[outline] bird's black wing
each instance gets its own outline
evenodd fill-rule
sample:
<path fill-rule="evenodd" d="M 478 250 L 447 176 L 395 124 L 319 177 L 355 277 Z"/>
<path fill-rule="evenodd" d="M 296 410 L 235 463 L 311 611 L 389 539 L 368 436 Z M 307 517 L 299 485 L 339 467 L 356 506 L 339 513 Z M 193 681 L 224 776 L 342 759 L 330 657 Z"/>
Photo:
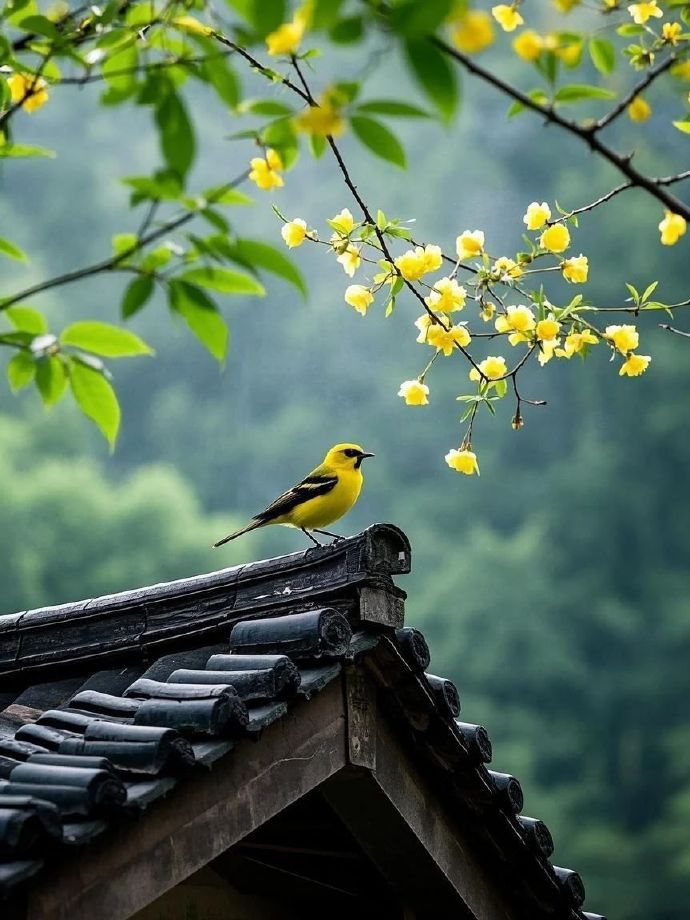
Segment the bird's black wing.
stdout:
<path fill-rule="evenodd" d="M 336 485 L 338 481 L 337 476 L 320 474 L 311 474 L 295 486 L 288 490 L 280 496 L 263 511 L 255 516 L 255 520 L 266 522 L 270 521 L 289 513 L 293 509 L 311 499 L 328 494 Z"/>

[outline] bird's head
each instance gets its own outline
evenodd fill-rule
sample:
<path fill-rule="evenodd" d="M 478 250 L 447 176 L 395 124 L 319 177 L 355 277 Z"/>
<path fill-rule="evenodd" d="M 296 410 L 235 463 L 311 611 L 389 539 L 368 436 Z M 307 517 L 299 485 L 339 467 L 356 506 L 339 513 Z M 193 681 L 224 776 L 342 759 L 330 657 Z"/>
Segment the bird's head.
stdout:
<path fill-rule="evenodd" d="M 328 452 L 324 460 L 324 465 L 336 469 L 344 470 L 359 469 L 363 459 L 374 456 L 374 454 L 365 451 L 358 445 L 350 443 L 341 443 L 332 447 Z"/>

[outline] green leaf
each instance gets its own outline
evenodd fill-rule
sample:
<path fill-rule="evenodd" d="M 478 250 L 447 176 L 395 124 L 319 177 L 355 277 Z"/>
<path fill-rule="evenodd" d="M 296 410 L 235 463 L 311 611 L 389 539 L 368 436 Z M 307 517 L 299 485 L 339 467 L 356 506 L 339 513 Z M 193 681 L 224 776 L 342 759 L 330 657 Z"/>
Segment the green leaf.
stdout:
<path fill-rule="evenodd" d="M 0 237 L 0 253 L 1 253 L 17 261 L 28 262 L 29 260 L 27 256 L 22 249 L 12 242 L 4 238 Z"/>
<path fill-rule="evenodd" d="M 56 152 L 49 149 L 37 146 L 6 143 L 0 146 L 0 158 L 35 158 L 40 157 L 51 158 L 55 158 Z"/>
<path fill-rule="evenodd" d="M 26 32 L 38 34 L 50 39 L 56 39 L 59 34 L 56 27 L 47 17 L 40 15 L 33 15 L 22 18 L 18 24 L 20 28 Z"/>
<path fill-rule="evenodd" d="M 221 192 L 217 189 L 211 189 L 204 193 L 205 197 L 214 204 L 225 206 L 240 205 L 252 205 L 254 202 L 252 198 L 244 193 L 236 189 L 228 189 Z"/>
<path fill-rule="evenodd" d="M 8 308 L 3 312 L 15 329 L 27 332 L 33 335 L 40 335 L 48 331 L 48 327 L 47 322 L 43 314 L 32 308 L 17 306 Z"/>
<path fill-rule="evenodd" d="M 52 356 L 41 358 L 36 364 L 36 383 L 44 404 L 49 407 L 58 402 L 63 395 L 67 384 L 67 375 L 63 362 L 57 357 Z"/>
<path fill-rule="evenodd" d="M 547 104 L 549 100 L 547 94 L 541 89 L 538 88 L 531 91 L 527 94 L 533 101 L 542 106 Z M 520 101 L 515 101 L 509 108 L 507 112 L 507 118 L 512 118 L 518 114 L 528 110 L 528 107 Z"/>
<path fill-rule="evenodd" d="M 142 309 L 153 293 L 154 287 L 153 279 L 149 277 L 137 277 L 129 284 L 124 293 L 121 308 L 121 313 L 124 319 L 128 319 Z"/>
<path fill-rule="evenodd" d="M 675 128 L 683 133 L 690 134 L 690 119 L 686 120 L 681 120 L 673 121 L 672 123 Z"/>
<path fill-rule="evenodd" d="M 555 102 L 572 103 L 587 99 L 603 99 L 608 100 L 616 98 L 617 94 L 613 91 L 600 87 L 583 84 L 573 84 L 560 87 L 556 92 L 554 98 Z"/>
<path fill-rule="evenodd" d="M 106 357 L 117 357 L 130 356 L 153 353 L 152 349 L 138 336 L 129 330 L 103 322 L 95 321 L 81 321 L 72 324 L 65 328 L 60 336 L 60 344 L 79 348 Z"/>
<path fill-rule="evenodd" d="M 289 258 L 282 252 L 273 246 L 260 241 L 248 239 L 237 239 L 228 251 L 230 257 L 249 267 L 259 268 L 281 277 L 298 289 L 305 299 L 307 298 L 307 287 L 302 275 Z"/>
<path fill-rule="evenodd" d="M 234 294 L 243 294 L 265 296 L 265 288 L 258 282 L 247 274 L 221 267 L 207 266 L 193 269 L 179 276 L 179 280 L 189 284 L 196 285 L 223 293 Z"/>
<path fill-rule="evenodd" d="M 449 121 L 457 109 L 459 98 L 459 90 L 455 70 L 440 50 L 427 40 L 406 42 L 405 49 L 406 57 L 411 70 L 418 84 L 437 109 L 444 120 Z"/>
<path fill-rule="evenodd" d="M 610 75 L 616 67 L 616 52 L 613 44 L 609 40 L 594 37 L 589 40 L 589 53 L 592 61 L 597 70 L 605 75 Z"/>
<path fill-rule="evenodd" d="M 237 107 L 241 98 L 241 90 L 239 81 L 234 71 L 225 60 L 219 57 L 209 57 L 203 64 L 201 70 L 210 84 L 212 85 L 220 99 L 233 109 Z M 207 42 L 208 47 L 212 48 L 212 44 Z"/>
<path fill-rule="evenodd" d="M 453 5 L 452 0 L 425 0 L 421 2 L 417 0 L 406 0 L 391 7 L 389 19 L 394 30 L 400 34 L 412 39 L 420 35 L 426 35 L 434 32 L 437 28 L 448 16 Z"/>
<path fill-rule="evenodd" d="M 359 41 L 363 34 L 363 20 L 361 16 L 353 16 L 343 18 L 329 30 L 329 36 L 332 41 L 337 44 L 350 44 Z"/>
<path fill-rule="evenodd" d="M 180 314 L 184 319 L 190 330 L 216 359 L 221 364 L 226 359 L 229 337 L 229 330 L 215 303 L 197 286 L 177 279 L 171 282 L 169 288 L 169 301 L 171 309 Z"/>
<path fill-rule="evenodd" d="M 243 101 L 238 107 L 239 113 L 245 113 L 264 116 L 283 116 L 292 114 L 294 110 L 290 106 L 272 99 L 249 99 Z"/>
<path fill-rule="evenodd" d="M 24 351 L 20 351 L 13 356 L 8 363 L 7 368 L 7 375 L 10 388 L 14 394 L 31 383 L 35 377 L 36 371 L 36 363 L 28 353 Z"/>
<path fill-rule="evenodd" d="M 101 69 L 104 78 L 110 88 L 125 98 L 135 90 L 137 83 L 138 52 L 131 33 L 125 33 L 125 38 L 130 44 L 112 52 L 103 62 Z"/>
<path fill-rule="evenodd" d="M 617 34 L 624 37 L 629 37 L 641 34 L 644 32 L 644 26 L 631 23 L 624 23 L 616 29 Z"/>
<path fill-rule="evenodd" d="M 160 134 L 161 147 L 166 163 L 180 178 L 184 178 L 192 164 L 195 154 L 195 141 L 193 129 L 184 106 L 180 98 L 174 91 L 170 91 L 158 106 L 156 112 L 156 121 Z"/>
<path fill-rule="evenodd" d="M 112 240 L 113 255 L 120 256 L 136 247 L 138 240 L 137 235 L 132 233 L 123 233 L 113 235 Z"/>
<path fill-rule="evenodd" d="M 354 133 L 364 146 L 383 159 L 393 163 L 401 168 L 405 168 L 406 164 L 405 152 L 398 139 L 385 125 L 371 118 L 363 116 L 352 116 L 351 125 Z"/>
<path fill-rule="evenodd" d="M 356 111 L 362 113 L 370 113 L 383 115 L 387 115 L 393 117 L 416 118 L 428 118 L 431 116 L 422 109 L 414 105 L 394 100 L 370 100 L 359 105 Z"/>
<path fill-rule="evenodd" d="M 327 147 L 327 142 L 325 136 L 314 134 L 310 134 L 308 137 L 308 144 L 310 152 L 315 159 L 320 159 Z"/>
<path fill-rule="evenodd" d="M 73 395 L 79 407 L 84 414 L 95 423 L 108 442 L 112 452 L 117 436 L 120 423 L 120 409 L 116 395 L 111 385 L 102 373 L 74 359 L 71 365 L 70 374 L 70 382 Z"/>

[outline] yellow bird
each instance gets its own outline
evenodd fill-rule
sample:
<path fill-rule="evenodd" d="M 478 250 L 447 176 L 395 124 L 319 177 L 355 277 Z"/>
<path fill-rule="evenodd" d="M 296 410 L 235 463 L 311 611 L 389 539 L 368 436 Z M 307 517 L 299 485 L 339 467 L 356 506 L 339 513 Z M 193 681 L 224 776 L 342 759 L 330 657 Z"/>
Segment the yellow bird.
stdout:
<path fill-rule="evenodd" d="M 337 534 L 321 529 L 341 518 L 353 507 L 359 496 L 363 482 L 361 467 L 363 459 L 374 456 L 355 444 L 342 443 L 334 446 L 328 451 L 322 463 L 299 483 L 281 495 L 262 512 L 254 516 L 246 526 L 228 535 L 213 545 L 218 547 L 247 532 L 273 524 L 282 524 L 301 529 L 316 545 L 320 545 L 310 531 L 337 538 Z"/>

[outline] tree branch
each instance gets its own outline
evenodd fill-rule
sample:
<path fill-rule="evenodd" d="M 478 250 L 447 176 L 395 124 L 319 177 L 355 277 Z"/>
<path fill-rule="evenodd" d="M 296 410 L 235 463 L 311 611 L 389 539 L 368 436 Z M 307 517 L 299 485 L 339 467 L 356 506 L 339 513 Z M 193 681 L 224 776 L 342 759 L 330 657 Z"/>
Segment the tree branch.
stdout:
<path fill-rule="evenodd" d="M 54 288 L 62 286 L 102 273 L 124 269 L 123 263 L 133 255 L 164 236 L 191 221 L 199 215 L 199 211 L 185 211 L 184 213 L 169 220 L 156 229 L 138 239 L 136 243 L 122 252 L 109 258 L 38 283 L 0 301 L 0 312 L 27 298 Z M 225 192 L 238 186 L 249 176 L 246 170 L 240 176 L 221 187 L 214 195 L 209 197 L 208 202 L 210 204 L 219 199 Z M 148 225 L 155 201 L 153 202 L 144 221 L 144 226 Z"/>
<path fill-rule="evenodd" d="M 551 106 L 542 105 L 477 63 L 473 59 L 452 47 L 438 37 L 434 37 L 430 40 L 441 51 L 455 60 L 471 73 L 493 86 L 504 94 L 540 115 L 548 122 L 556 125 L 579 139 L 589 146 L 591 150 L 610 163 L 629 180 L 631 186 L 643 188 L 672 212 L 681 216 L 690 221 L 690 208 L 684 202 L 667 192 L 657 180 L 642 173 L 631 165 L 632 155 L 622 155 L 603 142 L 592 129 L 583 126 L 562 116 Z"/>

